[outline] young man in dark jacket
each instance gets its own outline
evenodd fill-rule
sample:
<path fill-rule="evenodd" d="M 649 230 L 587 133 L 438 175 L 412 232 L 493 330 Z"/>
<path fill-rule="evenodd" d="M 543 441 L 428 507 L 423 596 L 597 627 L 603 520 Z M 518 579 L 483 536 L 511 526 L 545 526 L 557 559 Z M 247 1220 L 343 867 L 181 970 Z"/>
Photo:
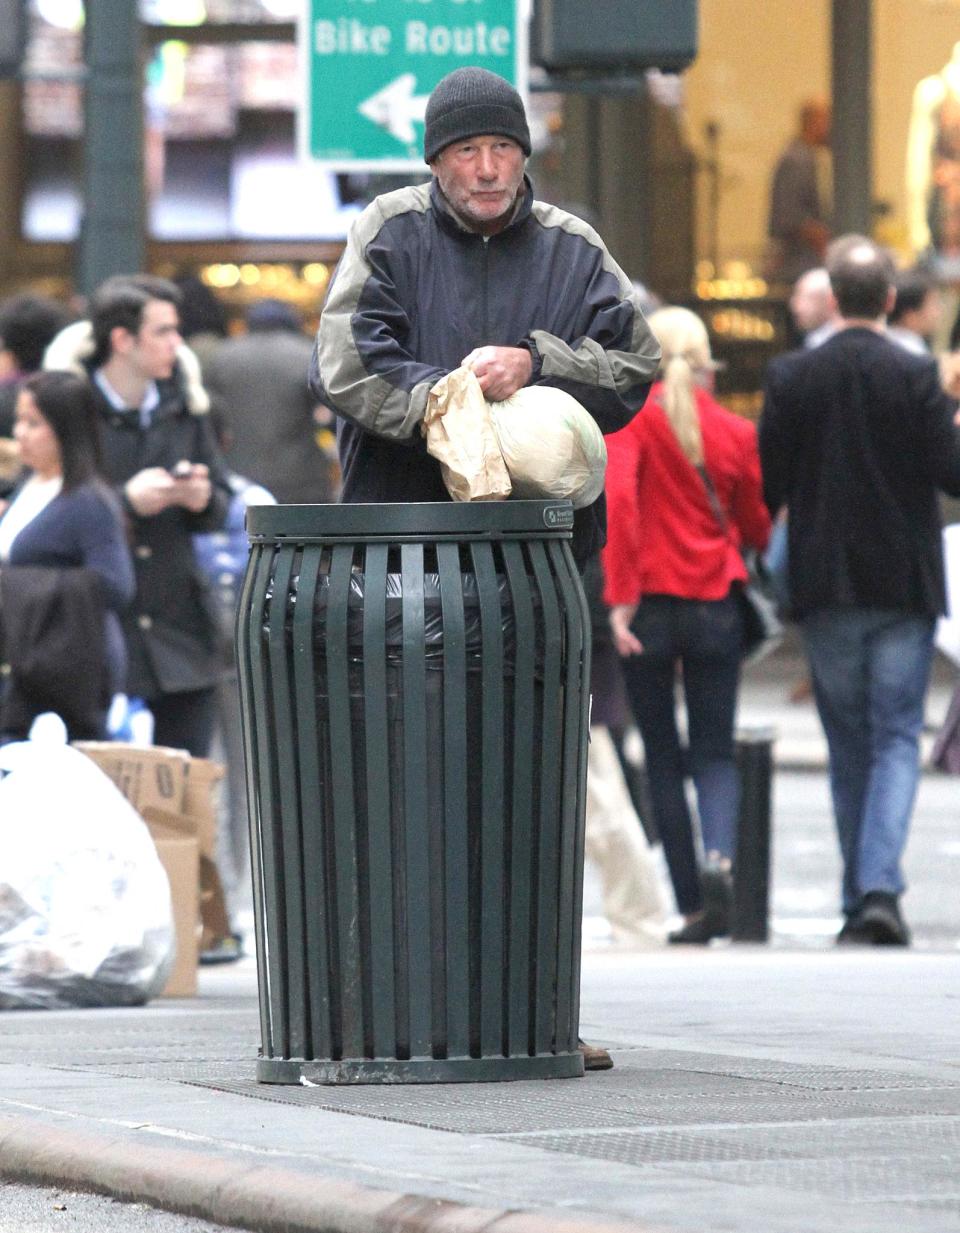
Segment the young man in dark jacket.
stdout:
<path fill-rule="evenodd" d="M 67 327 L 49 347 L 43 362 L 46 368 L 71 368 L 86 372 L 91 379 L 100 415 L 104 475 L 116 486 L 128 517 L 136 577 L 136 596 L 123 621 L 129 651 L 128 694 L 144 698 L 155 717 L 155 744 L 187 749 L 195 757 L 208 755 L 215 713 L 215 688 L 220 669 L 218 624 L 215 605 L 194 554 L 193 533 L 219 529 L 225 519 L 231 493 L 206 412 L 209 407 L 194 358 L 183 349 L 178 327 L 179 291 L 164 279 L 139 274 L 108 279 L 91 298 L 90 321 Z"/>
<path fill-rule="evenodd" d="M 886 254 L 865 237 L 849 236 L 836 241 L 828 253 L 828 270 L 842 320 L 833 336 L 815 350 L 783 356 L 769 366 L 759 438 L 766 499 L 772 514 L 788 506 L 790 604 L 803 629 L 818 710 L 828 740 L 833 803 L 843 863 L 842 907 L 846 918 L 838 942 L 906 945 L 910 939 L 897 902 L 905 886 L 900 865 L 919 777 L 919 742 L 937 619 L 945 600 L 937 490 L 960 494 L 960 436 L 954 423 L 954 404 L 941 390 L 935 360 L 910 354 L 885 336 L 883 321 L 893 302 L 893 266 Z"/>
<path fill-rule="evenodd" d="M 311 372 L 312 392 L 337 413 L 344 502 L 448 500 L 437 461 L 428 454 L 419 429 L 430 389 L 445 374 L 465 364 L 474 370 L 488 401 L 503 400 L 527 384 L 562 388 L 583 404 L 606 434 L 620 429 L 640 410 L 657 369 L 660 351 L 642 315 L 638 295 L 595 231 L 573 215 L 536 200 L 523 168 L 532 148 L 522 99 L 506 80 L 472 66 L 449 73 L 432 92 L 426 109 L 425 158 L 434 176 L 429 184 L 379 196 L 354 223 L 322 315 Z M 603 496 L 576 514 L 573 549 L 580 562 L 602 545 L 606 523 Z"/>

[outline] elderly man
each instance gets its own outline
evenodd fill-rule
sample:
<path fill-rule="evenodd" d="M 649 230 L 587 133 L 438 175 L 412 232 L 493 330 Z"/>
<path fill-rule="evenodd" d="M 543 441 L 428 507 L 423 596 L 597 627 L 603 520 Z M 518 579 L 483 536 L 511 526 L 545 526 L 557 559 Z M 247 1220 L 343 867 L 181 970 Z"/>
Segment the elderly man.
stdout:
<path fill-rule="evenodd" d="M 592 228 L 566 212 L 535 200 L 524 167 L 532 148 L 522 99 L 504 79 L 472 66 L 449 73 L 432 92 L 426 109 L 425 158 L 434 176 L 429 184 L 402 189 L 377 198 L 354 223 L 321 319 L 311 376 L 314 395 L 338 414 L 344 502 L 448 500 L 437 461 L 428 455 L 419 430 L 429 391 L 441 377 L 464 364 L 473 369 L 488 400 L 503 400 L 530 383 L 565 389 L 592 414 L 605 434 L 623 427 L 642 405 L 657 368 L 659 350 L 640 310 L 637 292 Z M 602 545 L 606 523 L 603 496 L 576 514 L 573 551 L 581 562 Z"/>
<path fill-rule="evenodd" d="M 502 78 L 486 70 L 466 66 L 447 75 L 430 94 L 425 117 L 425 160 L 433 173 L 431 183 L 382 195 L 366 209 L 353 226 L 322 315 L 311 372 L 311 389 L 318 400 L 337 414 L 344 502 L 399 502 L 448 500 L 438 462 L 427 453 L 420 430 L 430 388 L 443 376 L 463 365 L 473 370 L 488 401 L 502 400 L 533 383 L 568 391 L 591 413 L 605 434 L 622 428 L 641 407 L 658 366 L 659 349 L 641 313 L 637 292 L 592 228 L 568 213 L 536 200 L 524 167 L 532 146 L 521 96 Z M 606 511 L 602 497 L 575 514 L 573 555 L 582 563 L 603 544 Z M 588 1069 L 613 1065 L 606 1051 L 582 1046 Z"/>
<path fill-rule="evenodd" d="M 793 612 L 801 624 L 811 668 L 815 699 L 828 742 L 833 803 L 843 866 L 841 943 L 906 945 L 910 939 L 898 902 L 905 887 L 901 866 L 919 774 L 918 746 L 932 655 L 935 621 L 945 602 L 937 489 L 960 494 L 960 436 L 953 422 L 954 404 L 941 390 L 935 360 L 911 354 L 887 339 L 883 323 L 894 302 L 894 271 L 890 258 L 868 238 L 848 235 L 832 245 L 826 262 L 842 321 L 833 336 L 816 349 L 783 356 L 770 364 L 759 431 L 766 500 L 772 513 L 789 504 L 789 583 Z"/>

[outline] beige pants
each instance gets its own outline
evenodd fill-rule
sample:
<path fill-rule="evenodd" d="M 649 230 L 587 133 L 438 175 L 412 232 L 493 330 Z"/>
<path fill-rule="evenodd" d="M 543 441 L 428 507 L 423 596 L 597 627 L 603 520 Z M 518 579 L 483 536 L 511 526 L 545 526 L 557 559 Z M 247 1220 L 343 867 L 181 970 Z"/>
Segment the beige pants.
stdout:
<path fill-rule="evenodd" d="M 632 803 L 613 741 L 607 727 L 592 727 L 590 731 L 586 801 L 585 855 L 597 868 L 601 878 L 604 912 L 610 924 L 615 944 L 625 948 L 639 948 L 655 946 L 663 942 L 666 901 L 652 854 Z"/>

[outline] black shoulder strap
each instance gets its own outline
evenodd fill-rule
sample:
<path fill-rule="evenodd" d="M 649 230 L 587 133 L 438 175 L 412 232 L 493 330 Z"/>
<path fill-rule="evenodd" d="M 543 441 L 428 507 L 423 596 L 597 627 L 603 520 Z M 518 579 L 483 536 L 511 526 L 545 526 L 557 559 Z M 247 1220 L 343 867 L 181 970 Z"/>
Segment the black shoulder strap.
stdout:
<path fill-rule="evenodd" d="M 704 464 L 701 463 L 695 467 L 705 487 L 713 514 L 725 536 L 728 531 L 728 522 L 719 500 L 711 478 Z"/>

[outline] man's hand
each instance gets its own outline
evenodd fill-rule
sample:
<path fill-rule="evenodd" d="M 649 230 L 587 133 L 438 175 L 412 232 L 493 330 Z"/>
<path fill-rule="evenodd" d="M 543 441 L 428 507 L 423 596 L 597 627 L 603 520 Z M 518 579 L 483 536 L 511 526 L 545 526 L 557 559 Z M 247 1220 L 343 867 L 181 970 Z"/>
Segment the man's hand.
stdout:
<path fill-rule="evenodd" d="M 631 631 L 630 626 L 635 615 L 637 606 L 633 604 L 614 605 L 610 610 L 609 619 L 615 646 L 621 657 L 643 653 L 643 645 Z"/>
<path fill-rule="evenodd" d="M 150 517 L 160 513 L 173 503 L 172 492 L 176 482 L 164 467 L 148 467 L 134 474 L 127 482 L 124 488 L 125 497 L 136 514 L 143 517 Z"/>
<path fill-rule="evenodd" d="M 136 514 L 143 517 L 155 516 L 171 506 L 179 506 L 193 513 L 202 513 L 209 503 L 212 489 L 208 469 L 204 464 L 178 464 L 179 475 L 173 475 L 163 467 L 152 467 L 141 470 L 128 480 L 124 490 L 128 501 Z"/>
<path fill-rule="evenodd" d="M 461 361 L 462 366 L 471 369 L 477 377 L 486 400 L 493 402 L 501 401 L 511 396 L 526 385 L 532 373 L 532 356 L 526 348 L 486 346 L 474 350 Z"/>
<path fill-rule="evenodd" d="M 204 464 L 181 464 L 175 468 L 174 489 L 172 503 L 180 506 L 195 514 L 202 513 L 208 506 L 212 492 L 212 484 L 209 477 L 209 468 Z"/>

